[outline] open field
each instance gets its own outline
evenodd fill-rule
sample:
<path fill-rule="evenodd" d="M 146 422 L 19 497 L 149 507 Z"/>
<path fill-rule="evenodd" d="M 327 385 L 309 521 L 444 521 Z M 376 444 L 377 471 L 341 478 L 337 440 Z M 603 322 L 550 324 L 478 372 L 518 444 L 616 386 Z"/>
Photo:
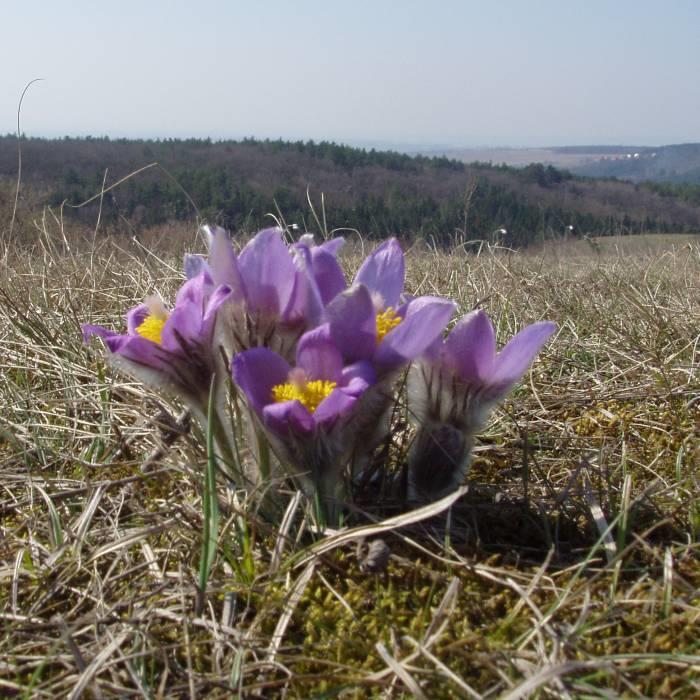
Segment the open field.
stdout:
<path fill-rule="evenodd" d="M 644 234 L 646 235 L 589 237 L 566 240 L 553 240 L 530 248 L 528 254 L 542 255 L 549 259 L 573 261 L 590 261 L 596 257 L 607 264 L 614 262 L 621 263 L 628 257 L 648 259 L 668 255 L 674 256 L 684 250 L 692 249 L 700 243 L 700 234 Z"/>
<path fill-rule="evenodd" d="M 431 251 L 417 243 L 408 254 L 409 292 L 442 294 L 458 300 L 461 314 L 480 303 L 494 319 L 501 342 L 528 323 L 545 318 L 558 322 L 559 331 L 506 405 L 496 412 L 477 446 L 467 495 L 445 515 L 382 534 L 392 553 L 385 573 L 366 573 L 356 539 L 315 541 L 299 506 L 283 532 L 261 518 L 238 493 L 220 483 L 221 530 L 205 607 L 195 613 L 202 516 L 203 440 L 197 427 L 177 418 L 182 410 L 108 368 L 97 344 L 83 347 L 78 324 L 88 322 L 120 328 L 124 312 L 156 289 L 166 300 L 180 282 L 182 249 L 202 251 L 199 243 L 164 227 L 134 241 L 116 235 L 92 244 L 66 237 L 46 221 L 37 240 L 0 249 L 0 335 L 2 342 L 0 441 L 0 578 L 0 694 L 20 697 L 463 698 L 687 698 L 700 696 L 700 594 L 698 465 L 700 458 L 700 248 L 695 238 L 617 239 L 555 243 L 541 251 Z M 388 505 L 366 498 L 354 526 L 395 514 Z M 385 458 L 401 464 L 411 433 L 399 428 Z M 344 255 L 348 269 L 356 269 L 362 246 L 356 241 Z"/>

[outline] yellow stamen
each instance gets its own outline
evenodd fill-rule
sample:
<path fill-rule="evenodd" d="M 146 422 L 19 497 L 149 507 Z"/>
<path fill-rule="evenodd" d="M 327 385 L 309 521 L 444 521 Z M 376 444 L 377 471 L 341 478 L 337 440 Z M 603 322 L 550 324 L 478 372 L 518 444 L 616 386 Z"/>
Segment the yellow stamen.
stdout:
<path fill-rule="evenodd" d="M 298 399 L 311 413 L 314 413 L 321 401 L 327 397 L 332 391 L 336 387 L 336 383 L 328 380 L 319 380 L 307 381 L 302 383 L 298 381 L 290 382 L 273 386 L 272 391 L 272 397 L 275 402 L 281 402 Z"/>
<path fill-rule="evenodd" d="M 377 343 L 382 341 L 386 334 L 398 326 L 402 320 L 397 314 L 392 307 L 388 307 L 385 311 L 378 313 L 376 318 L 377 332 Z"/>
<path fill-rule="evenodd" d="M 151 341 L 158 344 L 162 344 L 162 333 L 164 325 L 168 318 L 168 313 L 162 300 L 156 295 L 152 295 L 143 300 L 148 312 L 141 324 L 135 329 L 138 334 Z"/>
<path fill-rule="evenodd" d="M 148 340 L 158 344 L 162 344 L 162 334 L 163 328 L 167 319 L 167 316 L 156 316 L 149 313 L 144 319 L 140 325 L 135 329 L 137 333 Z"/>

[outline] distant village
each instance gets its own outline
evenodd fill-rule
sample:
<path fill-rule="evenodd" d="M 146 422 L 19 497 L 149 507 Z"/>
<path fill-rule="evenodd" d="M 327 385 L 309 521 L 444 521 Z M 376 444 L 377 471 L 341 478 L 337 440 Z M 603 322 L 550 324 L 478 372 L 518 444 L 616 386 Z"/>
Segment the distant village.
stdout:
<path fill-rule="evenodd" d="M 618 161 L 628 159 L 653 158 L 657 157 L 657 152 L 648 152 L 642 153 L 636 152 L 632 153 L 609 155 L 604 155 L 597 160 L 601 161 Z"/>

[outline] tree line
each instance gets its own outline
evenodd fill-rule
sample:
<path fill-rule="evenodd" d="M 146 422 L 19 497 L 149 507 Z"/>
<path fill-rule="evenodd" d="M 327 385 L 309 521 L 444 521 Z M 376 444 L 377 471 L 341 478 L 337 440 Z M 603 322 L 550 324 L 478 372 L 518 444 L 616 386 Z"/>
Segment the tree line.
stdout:
<path fill-rule="evenodd" d="M 497 231 L 506 244 L 517 247 L 568 233 L 597 235 L 659 231 L 700 231 L 700 199 L 689 188 L 674 190 L 672 186 L 637 186 L 619 181 L 586 179 L 549 166 L 534 164 L 521 169 L 478 163 L 468 164 L 442 157 L 411 156 L 396 152 L 363 149 L 328 143 L 247 140 L 214 142 L 208 139 L 118 140 L 105 138 L 27 139 L 23 141 L 23 168 L 26 184 L 42 193 L 43 202 L 54 208 L 86 201 L 122 178 L 127 179 L 88 206 L 63 209 L 66 215 L 91 222 L 100 207 L 102 220 L 138 229 L 177 220 L 203 220 L 235 230 L 253 231 L 271 223 L 270 214 L 310 230 L 316 229 L 323 214 L 329 228 L 351 228 L 373 236 L 429 237 L 440 245 L 462 240 L 492 238 Z M 16 158 L 16 140 L 0 136 L 0 177 L 11 178 Z M 129 178 L 128 174 L 156 161 L 158 165 Z"/>

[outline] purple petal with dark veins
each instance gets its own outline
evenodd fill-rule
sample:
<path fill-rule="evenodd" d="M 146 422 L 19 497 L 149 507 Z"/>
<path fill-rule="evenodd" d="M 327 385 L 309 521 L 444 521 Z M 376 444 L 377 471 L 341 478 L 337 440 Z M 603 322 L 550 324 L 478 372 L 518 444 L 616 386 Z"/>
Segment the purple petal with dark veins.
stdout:
<path fill-rule="evenodd" d="M 451 331 L 445 343 L 444 361 L 458 376 L 465 383 L 487 382 L 493 371 L 496 354 L 496 341 L 493 325 L 487 314 L 482 310 L 477 310 L 465 315 Z"/>
<path fill-rule="evenodd" d="M 326 307 L 326 317 L 329 323 L 332 339 L 343 355 L 350 362 L 370 359 L 375 351 L 377 334 L 376 327 L 376 313 L 369 290 L 363 285 L 357 285 L 339 295 Z"/>
<path fill-rule="evenodd" d="M 247 397 L 250 404 L 258 413 L 262 414 L 264 407 L 273 402 L 272 389 L 275 385 L 286 383 L 290 368 L 289 364 L 276 353 L 266 348 L 261 347 L 244 351 L 235 355 L 232 364 L 232 371 L 233 379 Z"/>
<path fill-rule="evenodd" d="M 384 371 L 390 371 L 412 360 L 422 354 L 440 335 L 449 321 L 454 309 L 453 302 L 437 297 L 420 297 L 410 302 L 407 307 L 404 320 L 386 335 L 378 346 L 374 356 L 375 365 L 379 367 Z"/>
<path fill-rule="evenodd" d="M 182 347 L 179 338 L 189 341 L 202 341 L 202 310 L 196 302 L 185 302 L 177 305 L 170 314 L 162 329 L 161 336 L 161 346 L 167 350 L 176 353 L 181 351 Z"/>
<path fill-rule="evenodd" d="M 371 292 L 380 294 L 383 301 L 384 307 L 396 307 L 399 303 L 404 284 L 405 272 L 404 254 L 396 239 L 392 238 L 385 242 L 367 257 L 356 274 L 354 282 L 366 285 Z"/>

